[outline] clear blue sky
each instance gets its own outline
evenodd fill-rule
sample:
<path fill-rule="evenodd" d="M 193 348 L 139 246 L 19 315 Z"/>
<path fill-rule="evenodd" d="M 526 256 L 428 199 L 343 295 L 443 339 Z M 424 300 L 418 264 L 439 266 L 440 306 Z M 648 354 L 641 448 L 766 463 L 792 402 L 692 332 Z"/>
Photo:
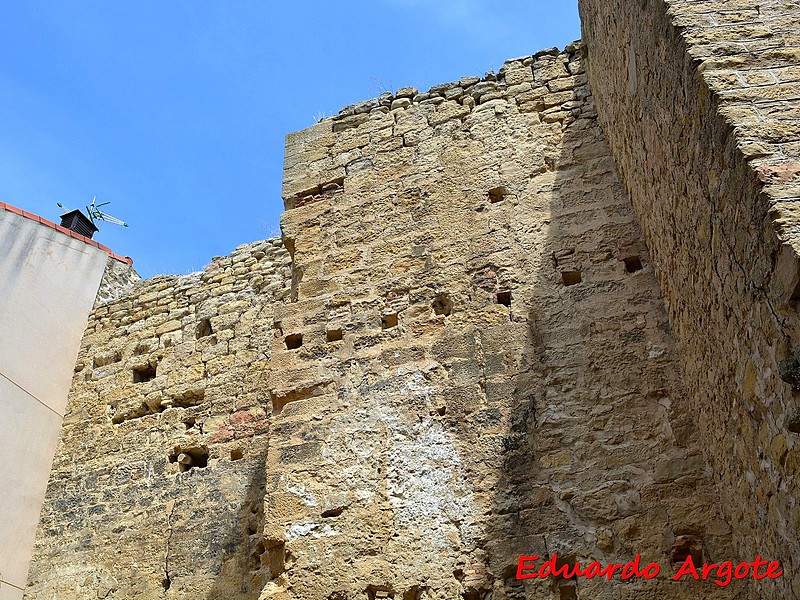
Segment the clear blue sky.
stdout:
<path fill-rule="evenodd" d="M 57 202 L 81 209 L 96 193 L 99 202 L 112 201 L 107 212 L 130 222 L 128 230 L 106 223 L 94 238 L 133 260 L 142 276 L 200 270 L 215 255 L 226 255 L 237 245 L 278 234 L 284 136 L 337 112 L 342 106 L 411 84 L 424 91 L 433 85 L 499 68 L 505 59 L 568 43 L 580 37 L 576 0 L 352 0 L 346 3 L 318 0 L 294 2 L 219 0 L 38 1 L 1 3 L 0 20 L 4 25 L 0 43 L 0 199 L 58 222 Z"/>

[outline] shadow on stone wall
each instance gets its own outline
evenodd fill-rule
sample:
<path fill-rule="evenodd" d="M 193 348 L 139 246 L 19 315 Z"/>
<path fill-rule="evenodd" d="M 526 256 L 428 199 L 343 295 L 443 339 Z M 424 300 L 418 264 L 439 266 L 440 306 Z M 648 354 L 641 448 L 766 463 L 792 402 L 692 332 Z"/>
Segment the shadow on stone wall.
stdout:
<path fill-rule="evenodd" d="M 206 598 L 208 600 L 256 600 L 269 579 L 270 569 L 269 560 L 271 552 L 267 549 L 263 534 L 263 511 L 266 480 L 266 462 L 268 449 L 266 444 L 257 456 L 252 458 L 253 464 L 243 501 L 223 545 L 225 554 L 220 570 Z"/>
<path fill-rule="evenodd" d="M 669 324 L 649 257 L 627 197 L 619 184 L 605 139 L 594 119 L 579 119 L 567 127 L 557 156 L 552 157 L 553 178 L 546 243 L 542 244 L 527 311 L 527 340 L 518 375 L 512 380 L 512 410 L 503 447 L 501 470 L 487 530 L 488 569 L 494 578 L 493 593 L 485 586 L 467 587 L 464 599 L 517 598 L 695 598 L 746 598 L 747 588 L 734 585 L 722 588 L 709 581 L 671 585 L 672 563 L 685 557 L 682 548 L 689 547 L 702 560 L 736 560 L 730 544 L 729 527 L 717 515 L 718 498 L 712 490 L 683 388 Z M 561 564 L 626 562 L 641 553 L 643 562 L 658 562 L 665 576 L 660 580 L 636 579 L 627 583 L 580 579 L 515 580 L 518 556 L 539 555 L 542 560 L 557 552 Z M 528 193 L 522 201 L 536 202 L 537 195 Z"/>

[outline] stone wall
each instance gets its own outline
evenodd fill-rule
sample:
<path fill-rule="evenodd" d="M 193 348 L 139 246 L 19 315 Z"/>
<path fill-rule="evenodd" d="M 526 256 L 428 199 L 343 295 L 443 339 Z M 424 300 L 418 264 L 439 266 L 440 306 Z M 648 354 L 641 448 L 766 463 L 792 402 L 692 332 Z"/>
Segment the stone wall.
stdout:
<path fill-rule="evenodd" d="M 274 306 L 288 293 L 288 256 L 279 239 L 242 246 L 228 257 L 214 259 L 204 272 L 186 276 L 159 276 L 136 284 L 128 295 L 96 307 L 89 320 L 75 369 L 70 401 L 42 515 L 26 598 L 224 598 L 256 597 L 264 583 L 260 563 L 264 468 L 270 422 L 264 410 L 269 402 L 264 388 L 265 372 L 270 360 Z"/>
<path fill-rule="evenodd" d="M 794 1 L 727 2 L 580 0 L 591 82 L 603 128 L 647 240 L 680 348 L 692 413 L 699 426 L 703 447 L 712 464 L 726 519 L 733 524 L 738 551 L 749 559 L 759 553 L 783 561 L 786 576 L 760 586 L 764 598 L 800 597 L 800 511 L 797 475 L 800 465 L 800 423 L 798 363 L 800 336 L 798 271 L 800 175 L 800 4 Z"/>
<path fill-rule="evenodd" d="M 513 578 L 517 555 L 555 551 L 581 561 L 637 554 L 665 563 L 678 536 L 694 536 L 706 543 L 706 555 L 729 556 L 728 527 L 716 517 L 696 434 L 693 430 L 651 264 L 597 123 L 577 45 L 562 53 L 552 52 L 508 62 L 498 76 L 447 83 L 421 95 L 410 89 L 344 110 L 341 115 L 288 138 L 282 228 L 294 258 L 293 298 L 281 323 L 284 334 L 303 335 L 294 389 L 322 391 L 323 395 L 287 405 L 276 420 L 268 468 L 273 484 L 267 495 L 266 532 L 271 544 L 291 549 L 291 563 L 276 584 L 291 598 L 359 598 L 383 592 L 399 598 L 572 597 L 573 586 L 522 585 Z M 647 582 L 614 590 L 618 599 L 645 593 L 668 597 L 696 597 L 698 590 Z M 602 583 L 580 582 L 581 594 L 608 593 Z M 342 348 L 324 344 L 329 329 L 343 331 Z M 735 596 L 736 590 L 704 589 L 706 596 Z"/>
<path fill-rule="evenodd" d="M 736 559 L 728 525 L 716 512 L 717 503 L 650 258 L 601 131 L 578 44 L 507 62 L 499 72 L 419 91 L 409 88 L 352 107 L 286 139 L 284 239 L 245 246 L 193 277 L 159 277 L 136 284 L 130 294 L 96 308 L 84 338 L 63 435 L 42 517 L 27 597 L 360 599 L 663 598 L 748 598 L 742 581 L 723 589 L 709 582 L 668 582 L 673 562 L 690 545 L 705 558 Z M 662 565 L 663 576 L 653 581 L 516 581 L 517 556 L 556 552 L 566 561 L 625 562 L 637 554 Z"/>

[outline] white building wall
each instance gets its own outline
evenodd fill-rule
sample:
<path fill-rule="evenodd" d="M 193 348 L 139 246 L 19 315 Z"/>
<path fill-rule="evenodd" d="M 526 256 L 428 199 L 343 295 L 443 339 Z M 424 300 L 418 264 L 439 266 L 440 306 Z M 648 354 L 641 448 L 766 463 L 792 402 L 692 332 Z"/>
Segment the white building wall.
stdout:
<path fill-rule="evenodd" d="M 73 238 L 53 228 L 0 207 L 0 600 L 22 598 L 39 515 L 62 422 L 78 349 L 108 258 L 108 253 L 81 240 Z"/>

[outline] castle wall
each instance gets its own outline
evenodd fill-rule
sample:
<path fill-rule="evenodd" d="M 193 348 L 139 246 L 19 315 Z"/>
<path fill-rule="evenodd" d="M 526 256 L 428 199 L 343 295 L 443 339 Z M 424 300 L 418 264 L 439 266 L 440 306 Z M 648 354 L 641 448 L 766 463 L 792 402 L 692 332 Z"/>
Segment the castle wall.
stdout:
<path fill-rule="evenodd" d="M 0 579 L 0 596 L 3 600 L 22 597 L 40 509 L 67 401 L 75 356 L 108 256 L 105 251 L 69 236 L 1 203 L 0 208 L 0 310 L 0 438 Z"/>
<path fill-rule="evenodd" d="M 261 586 L 259 543 L 261 539 L 264 471 L 269 425 L 264 372 L 270 361 L 273 306 L 288 293 L 288 255 L 278 239 L 241 246 L 231 256 L 216 258 L 203 272 L 185 276 L 160 276 L 135 284 L 130 294 L 96 306 L 90 317 L 75 367 L 69 405 L 42 512 L 26 598 L 161 598 L 165 597 L 218 598 L 257 597 Z M 126 273 L 114 273 L 105 282 L 130 280 Z"/>
<path fill-rule="evenodd" d="M 569 561 L 609 560 L 640 554 L 669 568 L 673 547 L 690 538 L 715 556 L 732 556 L 727 525 L 719 519 L 671 345 L 671 335 L 649 258 L 599 126 L 576 45 L 562 52 L 507 62 L 495 81 L 460 80 L 418 95 L 412 89 L 357 105 L 287 140 L 282 229 L 293 256 L 293 296 L 280 323 L 284 334 L 303 334 L 303 345 L 288 365 L 296 374 L 293 390 L 314 390 L 322 395 L 281 393 L 292 401 L 276 416 L 267 467 L 270 478 L 264 519 L 268 543 L 291 556 L 271 591 L 279 598 L 518 598 L 592 596 L 734 597 L 742 588 L 684 587 L 661 581 L 619 585 L 589 581 L 522 584 L 514 578 L 518 555 L 558 552 Z M 328 328 L 345 332 L 341 347 L 323 343 Z"/>
<path fill-rule="evenodd" d="M 732 523 L 738 551 L 747 557 L 766 555 L 782 561 L 787 575 L 772 582 L 761 582 L 762 598 L 800 597 L 800 512 L 797 474 L 800 464 L 798 390 L 798 252 L 799 247 L 797 201 L 800 196 L 800 86 L 800 8 L 796 2 L 696 2 L 652 0 L 644 2 L 581 0 L 580 9 L 588 52 L 589 79 L 597 101 L 599 119 L 647 240 L 680 349 L 690 405 L 705 451 L 712 464 L 726 518 Z"/>
<path fill-rule="evenodd" d="M 196 276 L 156 278 L 137 284 L 130 294 L 95 308 L 81 345 L 68 412 L 41 522 L 27 597 L 127 598 L 442 599 L 615 597 L 746 598 L 743 581 L 724 588 L 709 582 L 668 582 L 672 563 L 690 546 L 706 556 L 736 558 L 703 455 L 651 261 L 599 126 L 578 45 L 507 62 L 499 74 L 436 86 L 424 94 L 410 88 L 356 105 L 287 138 L 282 248 L 277 240 L 244 246 Z M 517 581 L 517 557 L 555 552 L 568 562 L 625 562 L 638 554 L 663 566 L 658 580 Z"/>

